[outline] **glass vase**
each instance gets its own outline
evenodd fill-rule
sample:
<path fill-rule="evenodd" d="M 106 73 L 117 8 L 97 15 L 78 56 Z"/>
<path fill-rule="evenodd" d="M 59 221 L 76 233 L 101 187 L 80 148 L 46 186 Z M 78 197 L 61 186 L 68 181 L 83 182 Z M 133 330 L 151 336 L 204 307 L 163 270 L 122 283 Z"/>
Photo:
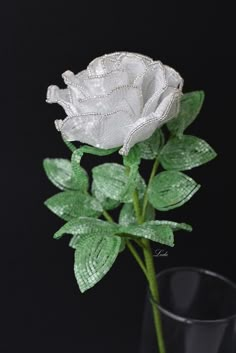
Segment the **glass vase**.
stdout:
<path fill-rule="evenodd" d="M 195 268 L 182 268 L 173 268 L 160 272 L 157 276 L 160 298 L 160 305 L 155 303 L 158 307 L 161 314 L 166 353 L 236 353 L 236 285 L 229 280 L 222 276 L 207 270 Z M 146 299 L 141 340 L 141 344 L 140 353 L 159 353 L 158 351 L 152 316 L 151 299 L 148 292 Z"/>

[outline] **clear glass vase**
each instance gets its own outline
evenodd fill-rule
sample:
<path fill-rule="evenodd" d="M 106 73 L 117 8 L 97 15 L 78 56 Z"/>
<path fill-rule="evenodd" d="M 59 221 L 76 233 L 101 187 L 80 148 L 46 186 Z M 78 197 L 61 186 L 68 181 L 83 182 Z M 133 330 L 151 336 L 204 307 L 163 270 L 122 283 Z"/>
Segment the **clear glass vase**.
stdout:
<path fill-rule="evenodd" d="M 229 280 L 213 272 L 202 269 L 180 267 L 182 268 L 172 268 L 159 273 L 157 277 L 160 295 L 160 305 L 157 304 L 161 314 L 162 319 L 163 331 L 166 348 L 166 353 L 236 353 L 236 285 Z M 153 322 L 150 297 L 147 293 L 144 315 L 142 332 L 140 353 L 159 353 L 157 346 Z"/>

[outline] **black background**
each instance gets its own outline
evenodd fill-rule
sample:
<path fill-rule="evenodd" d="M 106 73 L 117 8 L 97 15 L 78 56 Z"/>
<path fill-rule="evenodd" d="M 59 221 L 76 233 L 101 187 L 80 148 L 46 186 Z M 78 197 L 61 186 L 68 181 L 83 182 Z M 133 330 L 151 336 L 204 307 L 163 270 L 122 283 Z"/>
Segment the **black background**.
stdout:
<path fill-rule="evenodd" d="M 54 118 L 64 118 L 64 112 L 59 106 L 45 104 L 46 87 L 51 83 L 62 85 L 61 73 L 68 69 L 78 73 L 94 58 L 105 53 L 124 50 L 141 53 L 162 61 L 178 70 L 185 79 L 184 92 L 203 88 L 206 94 L 205 104 L 198 119 L 188 131 L 207 140 L 218 153 L 218 159 L 189 173 L 203 186 L 192 200 L 178 210 L 170 211 L 166 217 L 178 221 L 185 221 L 193 225 L 194 229 L 192 233 L 179 232 L 176 236 L 176 246 L 169 250 L 169 257 L 155 259 L 157 271 L 173 266 L 188 265 L 204 267 L 220 273 L 236 281 L 235 260 L 235 214 L 230 215 L 230 210 L 234 210 L 235 166 L 235 96 L 234 11 L 225 3 L 151 1 L 147 2 L 113 2 L 49 1 L 21 0 L 2 4 L 1 19 L 1 86 L 2 90 L 1 129 L 1 172 L 2 182 L 1 215 L 1 307 L 0 353 L 46 353 L 137 352 L 142 316 L 145 288 L 144 277 L 127 251 L 122 253 L 108 275 L 93 289 L 82 295 L 79 291 L 73 273 L 73 250 L 67 246 L 68 238 L 56 242 L 51 236 L 63 223 L 43 206 L 43 201 L 57 191 L 43 175 L 42 160 L 46 157 L 70 157 L 69 152 L 54 127 Z M 88 157 L 83 160 L 84 166 L 88 168 L 101 162 L 98 158 Z M 147 164 L 143 170 L 145 176 L 151 165 Z"/>

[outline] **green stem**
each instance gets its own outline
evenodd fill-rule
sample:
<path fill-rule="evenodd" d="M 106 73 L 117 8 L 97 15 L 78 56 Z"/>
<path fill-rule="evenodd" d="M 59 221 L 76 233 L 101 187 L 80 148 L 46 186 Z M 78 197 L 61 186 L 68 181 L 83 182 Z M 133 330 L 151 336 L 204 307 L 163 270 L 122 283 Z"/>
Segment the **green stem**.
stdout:
<path fill-rule="evenodd" d="M 148 183 L 147 188 L 145 192 L 144 197 L 142 211 L 142 219 L 144 222 L 145 218 L 146 210 L 148 203 L 148 195 L 147 191 L 153 179 L 156 174 L 159 164 L 159 162 L 157 158 L 156 158 L 154 163 L 153 166 Z"/>
<path fill-rule="evenodd" d="M 115 223 L 111 215 L 105 210 L 103 210 L 103 215 L 106 220 L 110 223 Z"/>
<path fill-rule="evenodd" d="M 156 279 L 156 275 L 154 263 L 150 242 L 148 239 L 144 239 L 143 242 L 145 245 L 144 251 L 143 249 L 146 267 L 149 286 L 150 291 L 152 299 L 151 302 L 154 322 L 156 334 L 158 349 L 159 347 L 159 353 L 165 353 L 165 347 L 162 328 L 162 324 L 161 319 L 160 312 L 157 305 L 160 301 L 157 281 Z"/>
<path fill-rule="evenodd" d="M 65 140 L 64 138 L 63 141 L 72 153 L 78 148 L 74 145 L 74 144 L 70 142 Z"/>
<path fill-rule="evenodd" d="M 159 353 L 165 353 L 165 347 L 163 335 L 162 324 L 159 309 L 157 305 L 160 299 L 159 296 L 158 286 L 156 278 L 156 275 L 150 240 L 144 238 L 142 242 L 143 244 L 143 251 L 145 262 L 145 266 L 147 277 L 149 287 L 152 301 L 151 302 L 153 314 L 154 324 L 156 333 L 157 343 L 159 349 Z M 156 159 L 153 166 L 148 183 L 147 188 L 144 195 L 143 205 L 142 210 L 140 207 L 137 190 L 133 194 L 133 202 L 136 216 L 138 224 L 142 224 L 145 220 L 146 211 L 148 203 L 148 195 L 147 191 L 157 171 L 159 163 L 157 159 Z"/>
<path fill-rule="evenodd" d="M 144 246 L 143 242 L 142 241 L 142 237 L 139 241 L 134 235 L 134 237 L 133 241 L 136 242 L 139 247 L 143 248 Z"/>
<path fill-rule="evenodd" d="M 148 278 L 146 269 L 144 264 L 142 260 L 136 250 L 133 246 L 131 242 L 128 240 L 126 240 L 126 243 L 128 248 L 135 259 L 144 273 L 146 277 L 147 278 Z"/>
<path fill-rule="evenodd" d="M 147 279 L 152 299 L 151 303 L 152 307 L 154 323 L 156 333 L 157 343 L 159 349 L 159 353 L 165 353 L 165 347 L 163 335 L 161 318 L 159 310 L 157 305 L 159 302 L 159 294 L 153 257 L 149 239 L 142 239 L 142 245 L 145 262 L 145 265 L 141 258 L 129 240 L 127 238 L 126 243 L 128 248 L 131 253 L 144 273 Z M 144 197 L 143 206 L 141 210 L 137 189 L 133 193 L 133 202 L 135 213 L 137 220 L 137 224 L 142 224 L 145 220 L 146 209 L 148 204 L 148 195 L 146 190 Z M 149 186 L 156 173 L 159 164 L 157 158 L 153 165 L 149 180 L 148 185 Z M 103 213 L 104 218 L 108 220 L 108 222 L 114 222 L 113 218 L 109 214 L 106 210 Z"/>
<path fill-rule="evenodd" d="M 138 224 L 139 224 L 143 223 L 142 216 L 142 215 L 139 199 L 137 190 L 136 189 L 133 193 L 133 203 L 136 217 Z"/>

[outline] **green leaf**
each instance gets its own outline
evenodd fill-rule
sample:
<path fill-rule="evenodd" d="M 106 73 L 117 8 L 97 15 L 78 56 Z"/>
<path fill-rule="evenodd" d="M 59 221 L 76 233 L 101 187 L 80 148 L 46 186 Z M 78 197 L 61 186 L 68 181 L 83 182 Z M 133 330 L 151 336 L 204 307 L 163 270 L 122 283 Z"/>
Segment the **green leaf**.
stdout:
<path fill-rule="evenodd" d="M 118 151 L 119 148 L 118 147 L 114 148 L 106 149 L 97 148 L 92 146 L 86 145 L 85 145 L 74 151 L 82 155 L 85 153 L 88 154 L 96 155 L 97 156 L 104 156 L 112 154 L 117 151 Z"/>
<path fill-rule="evenodd" d="M 145 238 L 166 245 L 170 246 L 174 246 L 174 236 L 172 228 L 169 225 L 165 224 L 160 224 L 160 225 L 144 223 L 145 224 L 139 225 L 133 225 L 121 226 L 119 231 L 134 236 L 141 238 Z"/>
<path fill-rule="evenodd" d="M 137 222 L 133 205 L 132 203 L 125 203 L 121 209 L 119 216 L 119 224 L 123 225 L 136 224 Z"/>
<path fill-rule="evenodd" d="M 145 183 L 139 174 L 135 177 L 136 173 L 132 168 L 130 174 L 127 173 L 125 167 L 121 165 L 114 163 L 107 163 L 94 167 L 92 170 L 93 177 L 95 185 L 104 196 L 111 199 L 124 202 L 132 202 L 132 194 L 135 188 L 137 187 L 139 193 L 139 197 L 142 198 L 144 194 L 145 187 Z M 132 174 L 133 170 L 135 174 Z"/>
<path fill-rule="evenodd" d="M 171 138 L 163 148 L 160 155 L 160 161 L 163 168 L 167 170 L 177 170 L 182 171 L 194 168 L 208 162 L 216 157 L 216 153 L 215 152 L 208 143 L 201 139 L 194 136 L 187 135 L 183 135 L 181 139 L 177 137 Z"/>
<path fill-rule="evenodd" d="M 184 204 L 196 193 L 200 186 L 193 179 L 186 175 L 180 172 L 176 171 L 163 171 L 154 177 L 148 189 L 148 198 L 153 207 L 160 211 L 164 211 L 176 208 Z"/>
<path fill-rule="evenodd" d="M 125 204 L 124 204 L 120 212 L 119 217 L 119 224 L 123 225 L 136 224 L 137 224 L 137 221 L 133 205 L 132 203 L 127 203 Z M 155 210 L 152 205 L 148 204 L 146 209 L 146 213 L 145 220 L 151 220 L 155 219 Z"/>
<path fill-rule="evenodd" d="M 151 221 L 155 219 L 155 210 L 153 206 L 149 203 L 148 202 L 146 209 L 146 213 L 144 219 L 145 217 L 145 221 Z"/>
<path fill-rule="evenodd" d="M 149 160 L 155 159 L 159 154 L 161 149 L 164 144 L 164 135 L 161 129 L 157 129 L 150 138 L 144 141 L 137 144 L 139 146 L 140 150 L 140 155 L 142 159 Z"/>
<path fill-rule="evenodd" d="M 124 251 L 126 247 L 126 239 L 121 237 L 120 240 L 121 238 L 121 242 L 119 251 L 120 253 Z"/>
<path fill-rule="evenodd" d="M 92 193 L 96 199 L 100 202 L 104 210 L 111 210 L 118 207 L 120 205 L 120 201 L 114 200 L 107 197 L 101 191 L 97 186 L 95 182 L 93 180 L 91 189 Z"/>
<path fill-rule="evenodd" d="M 77 191 L 64 191 L 66 192 L 61 192 L 51 197 L 45 201 L 45 205 L 55 214 L 61 218 L 67 221 L 77 217 L 84 216 L 99 216 L 103 210 L 101 205 L 98 200 L 88 194 L 84 194 L 83 192 Z"/>
<path fill-rule="evenodd" d="M 43 166 L 46 174 L 50 181 L 57 187 L 62 190 L 81 190 L 80 186 L 77 182 L 75 177 L 72 174 L 72 169 L 70 160 L 59 158 L 54 159 L 50 158 L 46 158 L 43 162 Z M 87 190 L 88 188 L 88 177 L 86 172 L 82 167 L 81 170 L 81 177 L 83 180 L 83 186 L 84 184 L 83 190 Z"/>
<path fill-rule="evenodd" d="M 118 228 L 118 225 L 114 223 L 110 223 L 106 221 L 101 220 L 90 217 L 79 217 L 74 219 L 73 219 L 68 222 L 61 227 L 54 235 L 54 238 L 57 239 L 61 238 L 62 236 L 66 234 L 70 234 L 76 236 L 73 241 L 74 241 L 82 236 L 89 234 L 93 234 L 99 236 L 100 234 L 105 235 L 110 235 L 115 234 Z M 75 243 L 73 243 L 73 248 L 75 245 Z"/>
<path fill-rule="evenodd" d="M 120 250 L 121 240 L 119 237 L 102 235 L 98 237 L 96 234 L 88 234 L 80 238 L 77 243 L 77 247 L 75 253 L 74 273 L 81 292 L 84 292 L 92 287 L 101 280 L 110 269 L 115 261 L 118 255 Z"/>
<path fill-rule="evenodd" d="M 165 220 L 153 220 L 151 221 L 145 222 L 145 224 L 150 225 L 168 225 L 173 231 L 184 230 L 190 232 L 192 231 L 192 226 L 188 224 L 184 223 L 179 223 L 171 221 Z"/>
<path fill-rule="evenodd" d="M 203 104 L 204 98 L 204 92 L 202 91 L 193 91 L 195 92 L 190 92 L 183 95 L 181 101 L 180 107 L 180 111 L 177 117 L 173 119 L 168 123 L 167 122 L 167 126 L 169 130 L 173 135 L 182 136 L 182 135 L 185 130 L 196 118 L 200 111 Z"/>
<path fill-rule="evenodd" d="M 104 156 L 109 155 L 113 153 L 118 150 L 118 148 L 106 149 L 100 149 L 95 147 L 84 145 L 78 149 L 73 152 L 72 155 L 71 159 L 72 169 L 78 184 L 80 185 L 80 189 L 84 189 L 85 188 L 83 176 L 83 169 L 80 165 L 81 159 L 84 153 L 91 154 L 99 156 Z"/>
<path fill-rule="evenodd" d="M 138 166 L 140 164 L 141 160 L 141 151 L 138 145 L 139 144 L 137 144 L 133 146 L 129 152 L 128 155 L 123 157 L 123 161 L 125 166 L 129 167 Z"/>

